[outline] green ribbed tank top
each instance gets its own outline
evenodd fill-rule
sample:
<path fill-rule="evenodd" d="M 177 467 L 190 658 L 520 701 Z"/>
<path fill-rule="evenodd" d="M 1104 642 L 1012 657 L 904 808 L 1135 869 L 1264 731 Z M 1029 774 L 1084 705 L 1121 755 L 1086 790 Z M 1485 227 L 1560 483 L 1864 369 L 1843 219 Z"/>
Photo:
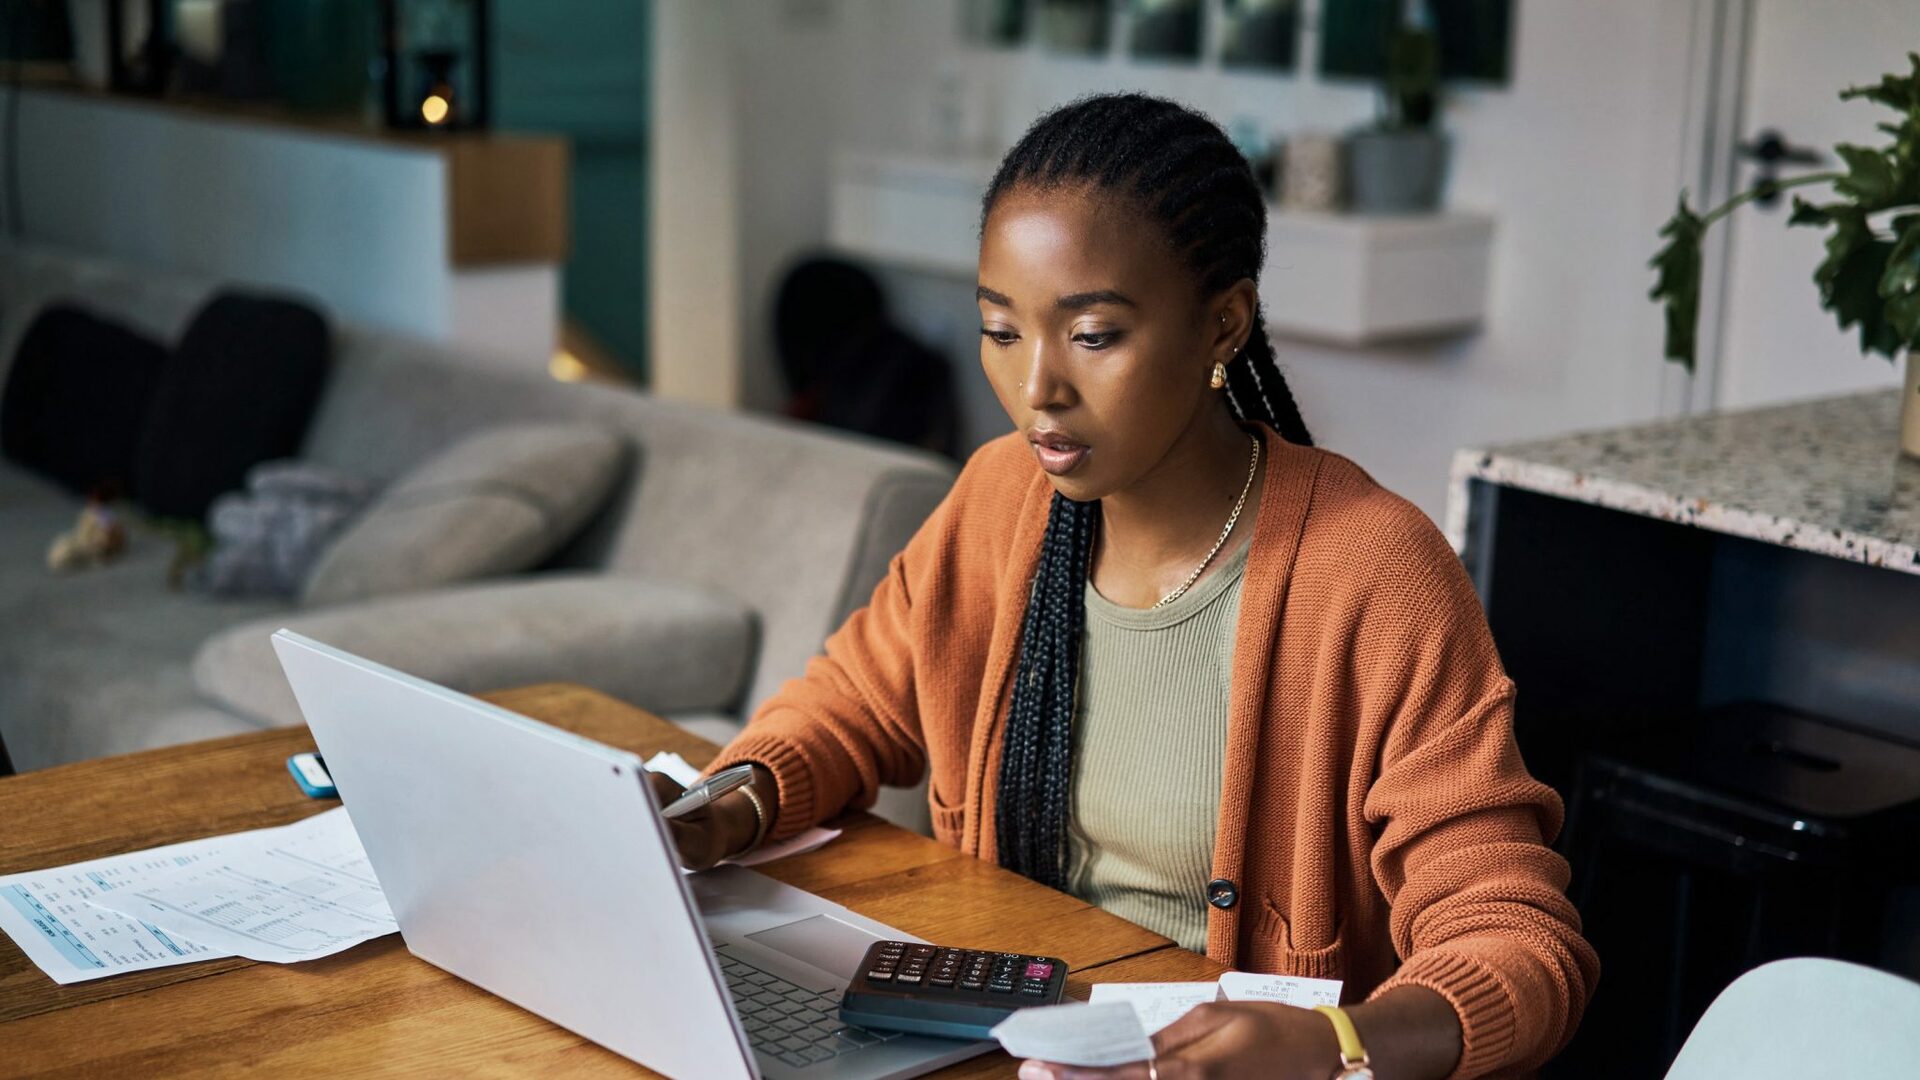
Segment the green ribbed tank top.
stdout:
<path fill-rule="evenodd" d="M 1248 545 L 1243 542 L 1227 561 L 1169 606 L 1143 610 L 1113 605 L 1088 584 L 1081 676 L 1075 722 L 1068 839 L 1069 892 L 1198 952 L 1206 946 L 1206 887 L 1210 877 L 1227 735 L 1229 690 L 1235 625 Z"/>

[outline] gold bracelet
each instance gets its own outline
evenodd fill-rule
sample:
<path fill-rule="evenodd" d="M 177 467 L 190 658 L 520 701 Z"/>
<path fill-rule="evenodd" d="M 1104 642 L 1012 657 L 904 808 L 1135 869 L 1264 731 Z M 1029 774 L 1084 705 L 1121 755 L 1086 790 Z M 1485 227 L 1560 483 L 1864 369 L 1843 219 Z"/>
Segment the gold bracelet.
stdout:
<path fill-rule="evenodd" d="M 1341 1059 L 1341 1071 L 1334 1074 L 1334 1080 L 1373 1080 L 1374 1075 L 1370 1068 L 1370 1059 L 1350 1018 L 1343 1009 L 1336 1006 L 1318 1005 L 1313 1009 L 1329 1018 L 1335 1028 Z"/>
<path fill-rule="evenodd" d="M 748 799 L 754 810 L 756 819 L 756 831 L 754 837 L 746 847 L 732 854 L 726 858 L 738 858 L 756 849 L 763 841 L 769 829 L 770 823 L 762 801 L 749 782 L 736 789 Z"/>

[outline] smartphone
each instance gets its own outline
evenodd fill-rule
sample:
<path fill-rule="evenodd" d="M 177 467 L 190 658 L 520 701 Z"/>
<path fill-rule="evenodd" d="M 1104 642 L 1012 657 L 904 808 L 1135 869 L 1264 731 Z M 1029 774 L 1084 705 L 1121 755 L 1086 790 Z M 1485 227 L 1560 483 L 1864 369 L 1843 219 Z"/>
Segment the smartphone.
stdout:
<path fill-rule="evenodd" d="M 304 793 L 311 798 L 331 798 L 337 796 L 337 791 L 321 755 L 315 752 L 295 753 L 287 759 L 288 769 Z"/>

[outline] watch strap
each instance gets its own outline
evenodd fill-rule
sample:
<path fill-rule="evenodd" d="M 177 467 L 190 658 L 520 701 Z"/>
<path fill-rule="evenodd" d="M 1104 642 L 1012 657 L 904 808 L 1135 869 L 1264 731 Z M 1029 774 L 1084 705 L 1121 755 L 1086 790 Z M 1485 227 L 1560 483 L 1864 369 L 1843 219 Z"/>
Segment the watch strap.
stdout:
<path fill-rule="evenodd" d="M 1319 1005 L 1313 1009 L 1329 1019 L 1334 1027 L 1340 1050 L 1342 1066 L 1348 1070 L 1366 1069 L 1371 1062 L 1348 1013 L 1337 1006 Z"/>

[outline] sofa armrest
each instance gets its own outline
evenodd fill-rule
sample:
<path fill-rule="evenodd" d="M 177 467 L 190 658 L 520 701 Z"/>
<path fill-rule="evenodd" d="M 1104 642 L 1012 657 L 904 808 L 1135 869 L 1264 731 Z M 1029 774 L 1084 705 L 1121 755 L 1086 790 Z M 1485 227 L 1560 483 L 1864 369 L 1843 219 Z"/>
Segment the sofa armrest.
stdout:
<path fill-rule="evenodd" d="M 756 619 L 746 607 L 716 592 L 682 584 L 609 575 L 549 573 L 527 578 L 381 598 L 253 621 L 223 631 L 206 640 L 191 664 L 197 690 L 219 704 L 274 725 L 301 724 L 300 712 L 269 643 L 270 634 L 282 627 L 452 689 L 473 692 L 550 681 L 582 683 L 655 712 L 732 709 L 737 706 L 753 663 Z"/>

